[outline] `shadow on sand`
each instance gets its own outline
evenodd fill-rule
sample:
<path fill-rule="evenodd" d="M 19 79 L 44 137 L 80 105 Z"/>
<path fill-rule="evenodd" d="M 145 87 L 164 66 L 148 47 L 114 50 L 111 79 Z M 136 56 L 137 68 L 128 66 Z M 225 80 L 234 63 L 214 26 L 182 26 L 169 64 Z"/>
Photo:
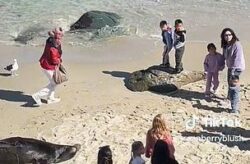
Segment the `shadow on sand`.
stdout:
<path fill-rule="evenodd" d="M 128 80 L 128 79 L 130 75 L 130 73 L 121 71 L 101 71 L 105 74 L 108 74 L 114 77 L 121 78 L 123 78 L 124 83 L 124 87 L 125 85 L 127 88 Z"/>
<path fill-rule="evenodd" d="M 198 99 L 196 102 L 198 103 L 196 104 L 191 105 L 195 108 L 208 111 L 213 111 L 211 112 L 218 113 L 227 112 L 228 114 L 229 110 L 230 109 L 219 107 L 209 107 L 211 106 L 201 104 L 201 103 Z"/>
<path fill-rule="evenodd" d="M 132 73 L 121 71 L 102 71 L 102 73 L 111 75 L 111 76 L 119 78 L 123 78 L 124 80 L 123 79 L 124 83 L 124 87 L 125 85 L 128 89 L 128 79 L 131 74 Z M 151 70 L 157 70 L 169 73 L 169 74 L 173 74 L 175 73 L 175 69 L 171 67 L 168 68 L 157 65 L 152 66 L 143 71 L 148 71 L 152 73 Z M 140 71 L 142 71 L 141 69 Z"/>
<path fill-rule="evenodd" d="M 202 104 L 201 101 L 212 102 L 217 103 L 219 106 L 220 102 L 221 104 L 222 98 L 212 97 L 214 98 L 205 98 L 205 96 L 203 92 L 201 92 L 193 91 L 189 90 L 180 89 L 173 92 L 163 94 L 161 95 L 165 95 L 169 97 L 178 98 L 192 102 L 193 105 L 191 105 L 195 108 L 202 110 L 211 111 L 216 113 L 227 112 L 229 111 L 229 109 L 220 107 L 213 107 L 206 105 Z M 153 92 L 153 93 L 160 94 L 160 93 Z"/>
<path fill-rule="evenodd" d="M 0 89 L 0 100 L 3 100 L 11 102 L 19 102 L 23 103 L 21 102 L 25 103 L 20 106 L 27 107 L 34 107 L 34 102 L 31 96 L 29 95 L 25 95 L 23 92 L 19 91 L 4 90 Z"/>
<path fill-rule="evenodd" d="M 193 104 L 193 107 L 196 108 L 203 110 L 212 111 L 216 113 L 227 112 L 228 112 L 228 109 L 223 108 L 219 107 L 212 107 L 205 105 L 204 106 L 201 102 L 201 100 L 206 100 L 204 101 L 211 102 L 220 103 L 219 98 L 215 97 L 216 98 L 205 98 L 204 93 L 195 91 L 181 89 L 173 91 L 174 92 L 169 92 L 169 90 L 165 90 L 161 88 L 164 88 L 159 86 L 159 92 L 153 91 L 149 91 L 155 94 L 158 94 L 175 98 L 178 98 L 183 99 L 189 101 L 193 101 L 197 102 Z M 130 73 L 129 72 L 119 71 L 103 71 L 104 74 L 108 74 L 114 77 L 121 78 L 123 78 L 124 84 L 124 86 L 128 88 L 128 79 L 130 75 Z M 144 71 L 150 71 L 151 69 L 164 71 L 170 73 L 174 73 L 175 69 L 170 67 L 170 68 L 167 69 L 163 67 L 157 66 L 153 66 Z M 157 89 L 155 88 L 154 88 L 155 90 Z"/>
<path fill-rule="evenodd" d="M 250 130 L 247 130 L 240 127 L 230 127 L 226 126 L 222 127 L 207 127 L 203 125 L 202 126 L 203 129 L 208 131 L 211 132 L 220 132 L 225 135 L 239 135 L 246 138 L 250 138 Z"/>
<path fill-rule="evenodd" d="M 11 76 L 11 73 L 0 73 L 0 76 L 6 77 Z"/>

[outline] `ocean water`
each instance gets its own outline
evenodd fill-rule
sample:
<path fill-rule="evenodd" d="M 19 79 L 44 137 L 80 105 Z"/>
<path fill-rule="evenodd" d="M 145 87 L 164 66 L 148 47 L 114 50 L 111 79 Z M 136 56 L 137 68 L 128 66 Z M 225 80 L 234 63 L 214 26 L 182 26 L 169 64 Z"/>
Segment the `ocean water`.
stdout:
<path fill-rule="evenodd" d="M 0 0 L 0 44 L 20 44 L 13 40 L 21 33 L 28 30 L 34 31 L 36 36 L 26 44 L 33 45 L 38 45 L 43 44 L 49 30 L 57 26 L 61 26 L 67 32 L 71 24 L 78 20 L 82 14 L 88 11 L 95 10 L 114 12 L 118 14 L 122 17 L 120 25 L 114 28 L 100 29 L 98 37 L 90 33 L 72 33 L 66 32 L 64 40 L 64 44 L 79 45 L 90 45 L 94 42 L 102 42 L 106 38 L 119 37 L 123 36 L 128 37 L 137 37 L 155 39 L 159 39 L 160 31 L 159 26 L 159 22 L 164 19 L 173 24 L 176 18 L 182 19 L 187 30 L 188 40 L 193 41 L 218 41 L 221 30 L 225 27 L 229 27 L 233 28 L 241 40 L 249 41 L 250 33 L 248 32 L 250 25 L 250 0 L 160 0 L 69 0 L 16 0 Z"/>

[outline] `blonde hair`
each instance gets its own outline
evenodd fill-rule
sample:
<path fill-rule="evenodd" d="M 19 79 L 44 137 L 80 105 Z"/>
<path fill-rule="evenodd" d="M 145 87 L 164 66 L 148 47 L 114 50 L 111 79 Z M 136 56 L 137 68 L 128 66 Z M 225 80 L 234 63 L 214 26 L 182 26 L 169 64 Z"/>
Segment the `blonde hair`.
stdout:
<path fill-rule="evenodd" d="M 154 137 L 158 138 L 158 140 L 161 136 L 170 135 L 170 129 L 167 127 L 165 118 L 164 118 L 162 114 L 159 114 L 155 116 L 153 120 L 152 127 L 150 131 L 151 131 L 151 135 Z"/>

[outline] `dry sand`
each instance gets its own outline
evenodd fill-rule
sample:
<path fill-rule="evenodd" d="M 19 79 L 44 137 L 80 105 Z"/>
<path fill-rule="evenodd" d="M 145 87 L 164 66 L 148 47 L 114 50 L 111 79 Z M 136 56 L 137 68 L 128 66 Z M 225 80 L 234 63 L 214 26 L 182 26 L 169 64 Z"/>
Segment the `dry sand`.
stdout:
<path fill-rule="evenodd" d="M 142 41 L 122 39 L 117 39 L 106 42 L 105 46 L 100 46 L 95 49 L 64 47 L 64 63 L 70 75 L 70 80 L 57 88 L 56 94 L 62 99 L 61 103 L 50 105 L 43 105 L 37 108 L 29 107 L 31 100 L 30 95 L 46 84 L 47 80 L 40 70 L 37 60 L 39 59 L 43 47 L 21 47 L 1 46 L 0 64 L 1 68 L 5 65 L 14 57 L 18 59 L 20 65 L 19 76 L 15 77 L 6 76 L 1 69 L 0 80 L 0 108 L 1 126 L 0 137 L 4 138 L 14 136 L 31 137 L 40 139 L 44 138 L 51 143 L 70 144 L 80 143 L 82 147 L 75 158 L 64 163 L 75 164 L 96 164 L 98 148 L 107 144 L 112 147 L 114 163 L 121 164 L 129 163 L 130 155 L 130 148 L 133 140 L 140 140 L 145 143 L 146 132 L 151 126 L 153 117 L 159 113 L 165 114 L 172 130 L 176 152 L 176 159 L 181 163 L 192 164 L 223 163 L 246 164 L 250 163 L 250 87 L 249 66 L 242 76 L 241 109 L 240 117 L 227 113 L 227 104 L 219 98 L 215 98 L 209 101 L 205 100 L 203 96 L 205 81 L 189 84 L 173 94 L 162 95 L 149 92 L 131 92 L 124 85 L 129 73 L 160 63 L 162 46 L 148 41 Z M 189 70 L 202 70 L 202 64 L 206 51 L 206 43 L 187 43 L 184 60 L 185 68 Z M 185 123 L 195 115 L 201 120 L 209 116 L 217 119 L 236 119 L 241 121 L 241 127 L 227 128 L 206 128 L 200 122 L 195 128 L 190 130 L 185 128 Z M 241 135 L 245 141 L 237 142 L 222 142 L 198 141 L 200 136 L 220 136 L 222 135 Z M 221 81 L 219 97 L 224 97 L 226 92 L 225 70 L 221 75 Z M 248 67 L 250 49 L 249 43 L 243 43 Z"/>

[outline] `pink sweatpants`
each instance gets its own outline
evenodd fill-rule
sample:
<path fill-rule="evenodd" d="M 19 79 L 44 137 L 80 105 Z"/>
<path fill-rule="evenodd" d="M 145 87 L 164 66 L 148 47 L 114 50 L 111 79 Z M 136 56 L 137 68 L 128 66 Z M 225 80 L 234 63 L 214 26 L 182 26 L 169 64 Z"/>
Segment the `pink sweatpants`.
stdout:
<path fill-rule="evenodd" d="M 219 76 L 219 72 L 208 72 L 207 74 L 206 89 L 205 93 L 210 93 L 210 90 L 213 83 L 213 90 L 216 90 L 217 89 L 219 85 L 219 81 L 218 76 Z"/>

